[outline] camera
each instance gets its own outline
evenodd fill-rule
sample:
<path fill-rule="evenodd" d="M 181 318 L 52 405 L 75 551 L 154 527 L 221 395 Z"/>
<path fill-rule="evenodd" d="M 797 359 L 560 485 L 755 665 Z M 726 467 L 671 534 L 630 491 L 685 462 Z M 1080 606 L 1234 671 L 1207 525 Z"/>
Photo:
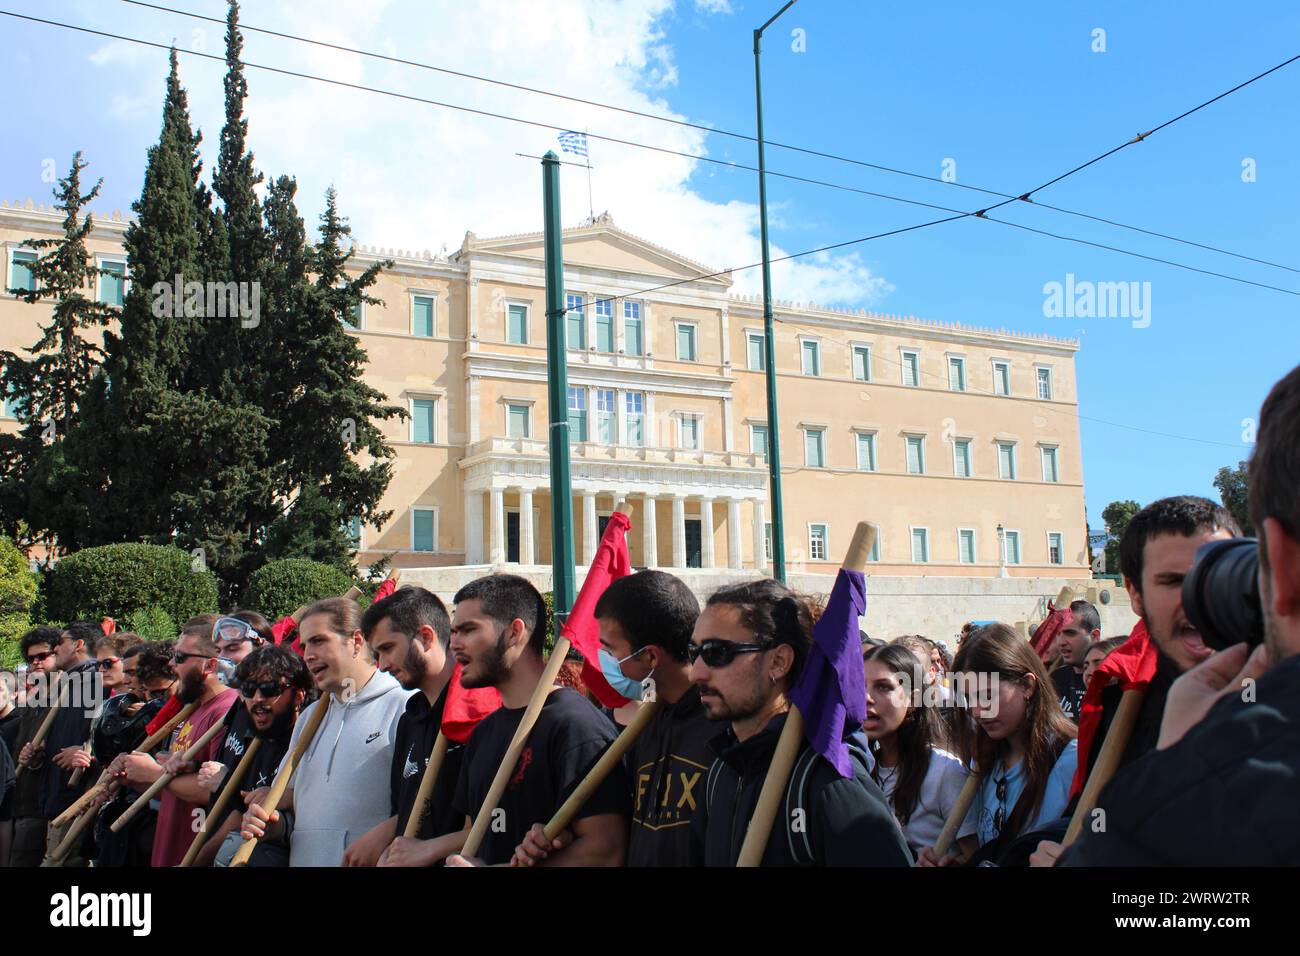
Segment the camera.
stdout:
<path fill-rule="evenodd" d="M 1184 579 L 1182 590 L 1183 609 L 1190 623 L 1198 629 L 1207 645 L 1220 650 L 1244 641 L 1252 648 L 1263 641 L 1264 623 L 1258 583 L 1258 541 L 1251 536 L 1210 542 L 1198 548 L 1192 569 Z"/>

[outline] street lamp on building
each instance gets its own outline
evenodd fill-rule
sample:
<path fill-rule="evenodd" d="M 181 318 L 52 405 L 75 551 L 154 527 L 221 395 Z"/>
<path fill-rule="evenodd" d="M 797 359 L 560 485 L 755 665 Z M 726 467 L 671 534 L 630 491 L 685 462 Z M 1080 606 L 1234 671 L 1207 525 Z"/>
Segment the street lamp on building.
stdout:
<path fill-rule="evenodd" d="M 1008 577 L 1006 562 L 1006 545 L 1005 530 L 1003 525 L 999 523 L 996 528 L 999 541 L 999 577 L 1004 578 Z"/>

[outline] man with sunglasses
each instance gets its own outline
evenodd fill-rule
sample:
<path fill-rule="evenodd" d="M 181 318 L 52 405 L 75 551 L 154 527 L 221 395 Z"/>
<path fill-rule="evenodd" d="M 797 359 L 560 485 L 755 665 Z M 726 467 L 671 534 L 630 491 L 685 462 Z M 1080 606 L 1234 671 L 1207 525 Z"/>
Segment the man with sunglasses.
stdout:
<path fill-rule="evenodd" d="M 11 796 L 14 828 L 9 865 L 16 867 L 34 867 L 39 865 L 45 853 L 48 818 L 41 810 L 41 773 L 45 760 L 45 747 L 32 748 L 30 744 L 43 721 L 50 703 L 47 694 L 39 695 L 31 691 L 31 687 L 47 687 L 55 662 L 54 647 L 61 639 L 61 629 L 45 626 L 29 630 L 20 638 L 20 650 L 28 668 L 26 678 L 28 689 L 25 702 L 20 709 L 19 727 L 12 752 L 17 765 L 27 765 L 28 769 L 19 775 Z"/>
<path fill-rule="evenodd" d="M 615 691 L 632 700 L 642 700 L 644 682 L 652 681 L 659 709 L 637 738 L 625 761 L 631 785 L 631 813 L 627 866 L 688 866 L 692 859 L 691 822 L 702 792 L 702 778 L 713 758 L 708 746 L 718 727 L 704 712 L 698 686 L 691 684 L 688 648 L 699 610 L 698 601 L 684 581 L 663 571 L 646 570 L 613 581 L 601 595 L 593 611 L 599 625 L 601 670 Z M 573 841 L 573 833 L 567 830 L 548 842 L 542 820 L 532 827 L 514 854 L 517 865 L 534 866 Z"/>
<path fill-rule="evenodd" d="M 193 744 L 237 702 L 238 692 L 223 685 L 218 676 L 217 648 L 212 638 L 213 618 L 202 616 L 187 623 L 175 645 L 173 666 L 178 682 L 176 696 L 181 706 L 196 702 L 197 708 L 174 730 L 170 744 L 159 760 L 150 755 L 133 753 L 126 758 L 122 776 L 136 788 L 147 787 L 166 771 L 177 774 L 161 794 L 151 859 L 152 867 L 170 867 L 178 865 L 187 851 L 193 836 L 194 811 L 204 808 L 210 795 L 197 784 L 197 765 L 210 757 L 219 744 L 214 740 L 196 762 L 182 762 L 179 756 Z"/>
<path fill-rule="evenodd" d="M 689 652 L 693 662 L 691 672 L 709 718 L 730 724 L 710 745 L 716 757 L 701 785 L 703 792 L 692 822 L 697 862 L 707 866 L 735 866 L 790 706 L 788 696 L 812 647 L 812 615 L 806 601 L 772 578 L 724 587 L 712 595 L 697 620 Z M 847 778 L 802 740 L 762 861 L 763 866 L 911 866 L 911 857 L 901 830 L 883 794 L 869 774 L 865 744 L 859 732 L 847 738 L 854 772 Z"/>

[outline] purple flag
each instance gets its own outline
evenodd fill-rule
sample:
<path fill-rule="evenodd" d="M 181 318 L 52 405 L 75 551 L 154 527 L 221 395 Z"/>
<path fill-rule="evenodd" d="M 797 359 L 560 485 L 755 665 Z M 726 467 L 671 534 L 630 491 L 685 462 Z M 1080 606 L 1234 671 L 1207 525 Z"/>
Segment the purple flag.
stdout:
<path fill-rule="evenodd" d="M 861 572 L 840 569 L 824 612 L 814 627 L 813 644 L 798 680 L 791 693 L 791 699 L 803 716 L 805 737 L 816 751 L 827 759 L 844 778 L 852 776 L 851 758 L 844 740 L 845 732 L 860 728 L 866 713 L 866 696 L 859 623 L 859 618 L 866 610 L 865 577 Z"/>

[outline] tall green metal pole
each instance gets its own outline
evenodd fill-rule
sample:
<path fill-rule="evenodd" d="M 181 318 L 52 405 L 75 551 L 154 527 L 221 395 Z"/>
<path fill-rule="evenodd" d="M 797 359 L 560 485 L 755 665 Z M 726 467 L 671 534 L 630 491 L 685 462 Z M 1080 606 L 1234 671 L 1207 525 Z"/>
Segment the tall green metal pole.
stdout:
<path fill-rule="evenodd" d="M 761 75 L 761 41 L 763 31 L 796 2 L 790 0 L 753 34 L 756 96 L 763 301 L 765 339 L 764 346 L 768 423 L 767 443 L 772 531 L 772 571 L 775 578 L 784 583 L 786 579 L 779 432 L 776 387 L 776 369 L 770 264 L 770 255 L 765 175 L 765 164 Z"/>
<path fill-rule="evenodd" d="M 567 402 L 566 334 L 559 171 L 560 162 L 554 151 L 548 151 L 543 158 L 545 294 L 546 299 L 549 441 L 552 524 L 553 592 L 556 633 L 571 609 L 576 595 L 576 589 L 570 461 L 570 443 Z"/>

